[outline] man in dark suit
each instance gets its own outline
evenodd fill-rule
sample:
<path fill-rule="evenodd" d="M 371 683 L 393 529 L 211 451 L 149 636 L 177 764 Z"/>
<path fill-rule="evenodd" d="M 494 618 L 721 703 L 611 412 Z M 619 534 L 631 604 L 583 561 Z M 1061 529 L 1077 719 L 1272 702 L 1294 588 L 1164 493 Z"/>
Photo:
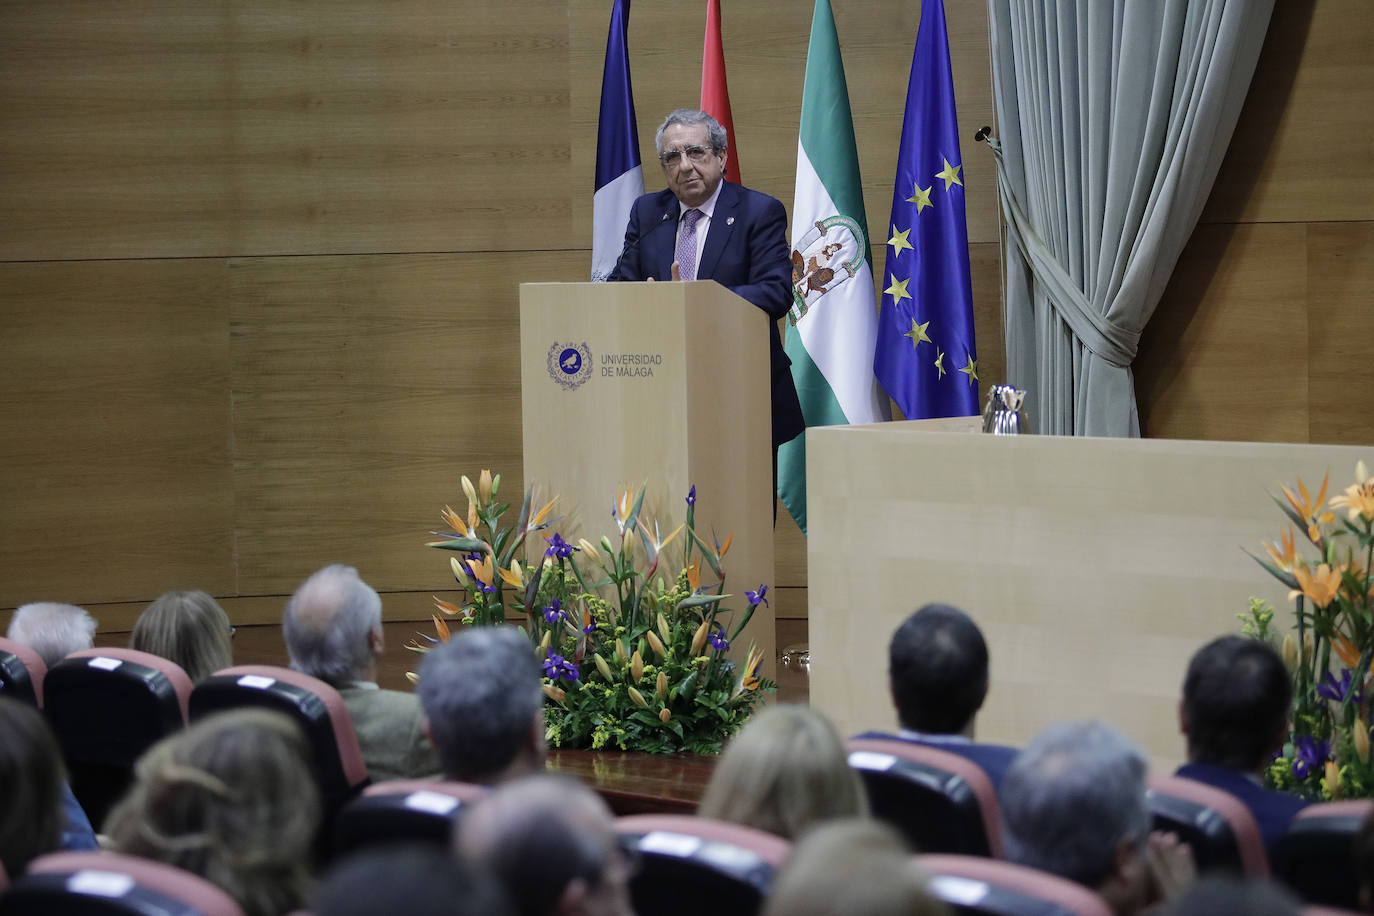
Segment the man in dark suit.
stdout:
<path fill-rule="evenodd" d="M 628 281 L 713 279 L 769 315 L 772 418 L 773 449 L 799 434 L 806 426 L 776 322 L 786 314 L 792 303 L 790 247 L 786 237 L 787 218 L 783 205 L 772 197 L 722 180 L 729 151 L 727 133 L 712 116 L 700 110 L 680 109 L 670 113 L 656 133 L 656 144 L 668 187 L 662 191 L 641 196 L 633 206 L 626 232 L 624 249 L 610 279 Z"/>
<path fill-rule="evenodd" d="M 1185 677 L 1179 710 L 1180 728 L 1186 737 L 1189 762 L 1176 771 L 1176 775 L 1202 782 L 1233 794 L 1253 813 L 1270 854 L 1292 819 L 1307 803 L 1296 796 L 1264 788 L 1260 780 L 1269 761 L 1285 741 L 1292 694 L 1291 680 L 1279 654 L 1265 642 L 1237 635 L 1220 636 L 1200 649 L 1191 659 Z"/>
<path fill-rule="evenodd" d="M 986 772 L 995 789 L 1000 789 L 1002 778 L 1018 752 L 1012 747 L 974 742 L 974 722 L 988 692 L 988 649 L 979 628 L 965 613 L 950 605 L 927 604 L 910 615 L 896 630 L 889 645 L 889 685 L 901 729 L 895 737 L 962 756 L 979 765 Z M 882 738 L 895 736 L 875 732 L 857 736 L 863 738 Z"/>

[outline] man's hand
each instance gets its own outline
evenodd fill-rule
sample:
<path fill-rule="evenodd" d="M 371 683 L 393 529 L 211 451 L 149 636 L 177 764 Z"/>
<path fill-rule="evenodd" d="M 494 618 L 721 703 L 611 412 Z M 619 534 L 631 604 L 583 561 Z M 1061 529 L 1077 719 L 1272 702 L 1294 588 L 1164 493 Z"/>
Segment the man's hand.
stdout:
<path fill-rule="evenodd" d="M 1150 834 L 1147 840 L 1145 855 L 1154 901 L 1165 902 L 1177 899 L 1195 883 L 1197 875 L 1196 865 L 1190 846 L 1180 841 L 1176 834 L 1157 831 Z"/>
<path fill-rule="evenodd" d="M 674 261 L 670 267 L 671 277 L 673 281 L 682 281 L 679 262 Z"/>

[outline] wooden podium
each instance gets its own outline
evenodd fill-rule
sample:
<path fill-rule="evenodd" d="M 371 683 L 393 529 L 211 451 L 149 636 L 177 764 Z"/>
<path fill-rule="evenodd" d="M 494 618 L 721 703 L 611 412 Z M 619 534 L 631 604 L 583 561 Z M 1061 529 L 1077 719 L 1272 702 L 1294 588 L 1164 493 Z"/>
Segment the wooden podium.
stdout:
<path fill-rule="evenodd" d="M 727 592 L 735 597 L 724 603 L 738 615 L 746 608 L 745 590 L 773 583 L 773 555 L 769 342 L 766 314 L 712 281 L 646 283 L 526 283 L 520 289 L 524 479 L 558 496 L 559 531 L 597 542 L 602 535 L 620 539 L 610 511 L 618 490 L 648 485 L 642 517 L 666 536 L 684 520 L 688 490 L 697 487 L 696 531 L 710 544 L 713 531 L 720 541 L 735 535 L 725 562 Z M 766 675 L 772 677 L 775 661 L 774 617 L 769 607 L 760 606 L 731 653 L 741 659 L 750 642 L 764 650 Z M 673 574 L 681 568 L 685 539 L 680 535 L 668 548 L 665 562 Z"/>

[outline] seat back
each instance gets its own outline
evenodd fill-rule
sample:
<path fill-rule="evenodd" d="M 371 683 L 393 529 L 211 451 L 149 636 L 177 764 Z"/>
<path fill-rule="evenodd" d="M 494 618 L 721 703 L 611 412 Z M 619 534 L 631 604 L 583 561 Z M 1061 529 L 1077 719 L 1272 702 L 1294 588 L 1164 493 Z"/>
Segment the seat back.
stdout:
<path fill-rule="evenodd" d="M 1174 832 L 1192 848 L 1199 872 L 1214 870 L 1229 871 L 1254 879 L 1268 878 L 1270 874 L 1268 859 L 1256 820 L 1244 803 L 1228 792 L 1187 778 L 1174 776 L 1151 776 L 1148 782 L 1148 799 L 1153 829 Z"/>
<path fill-rule="evenodd" d="M 859 773 L 865 785 L 873 815 L 896 826 L 920 852 L 991 856 L 1001 855 L 1001 818 L 995 791 L 987 774 L 975 763 L 959 755 L 897 739 L 859 738 L 846 741 L 849 765 Z"/>
<path fill-rule="evenodd" d="M 462 782 L 406 779 L 388 781 L 369 786 L 362 794 L 345 805 L 335 819 L 332 854 L 336 858 L 362 848 L 401 842 L 425 842 L 446 847 L 451 840 L 455 824 L 464 809 L 482 798 L 489 790 L 483 786 Z"/>
<path fill-rule="evenodd" d="M 698 916 L 705 908 L 717 916 L 752 916 L 760 911 L 776 874 L 790 854 L 791 844 L 780 837 L 746 826 L 693 816 L 641 814 L 618 817 L 615 824 L 622 840 L 640 856 L 641 866 L 630 885 L 635 911 L 663 916 Z"/>
<path fill-rule="evenodd" d="M 30 647 L 0 636 L 0 693 L 19 699 L 41 708 L 43 704 L 43 683 L 47 668 L 40 655 Z"/>
<path fill-rule="evenodd" d="M 356 795 L 368 781 L 367 772 L 351 719 L 338 691 L 323 681 L 287 668 L 272 666 L 236 666 L 218 672 L 196 685 L 191 694 L 189 710 L 192 722 L 215 712 L 245 707 L 268 708 L 285 714 L 300 725 L 311 748 L 327 820 L 349 799 Z"/>
<path fill-rule="evenodd" d="M 1374 810 L 1374 800 L 1330 802 L 1312 805 L 1299 812 L 1277 844 L 1272 865 L 1275 876 L 1310 903 L 1353 910 L 1359 909 L 1358 882 L 1353 855 L 1355 838 L 1365 820 Z"/>
<path fill-rule="evenodd" d="M 1 916 L 46 916 L 59 913 L 65 916 L 243 916 L 243 911 L 227 893 L 199 876 L 165 864 L 129 856 L 103 852 L 67 852 L 36 858 L 0 899 Z"/>
<path fill-rule="evenodd" d="M 98 832 L 110 808 L 123 795 L 131 781 L 134 762 L 154 743 L 184 727 L 191 680 L 179 666 L 158 656 L 126 648 L 98 648 L 73 652 L 48 671 L 44 679 L 44 708 L 60 744 L 69 771 L 72 790 Z"/>
<path fill-rule="evenodd" d="M 981 857 L 937 854 L 917 856 L 917 861 L 931 879 L 931 891 L 957 913 L 985 916 L 1111 916 L 1112 910 L 1100 896 L 1086 888 L 1060 877 L 1016 864 Z"/>

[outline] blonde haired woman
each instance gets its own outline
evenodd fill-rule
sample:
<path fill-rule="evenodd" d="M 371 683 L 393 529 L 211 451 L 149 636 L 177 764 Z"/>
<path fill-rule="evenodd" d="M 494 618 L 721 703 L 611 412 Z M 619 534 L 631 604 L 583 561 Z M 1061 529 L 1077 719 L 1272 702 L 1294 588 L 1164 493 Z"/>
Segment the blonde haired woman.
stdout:
<path fill-rule="evenodd" d="M 209 594 L 198 590 L 169 591 L 159 597 L 142 612 L 136 622 L 131 635 L 130 648 L 162 657 L 182 667 L 194 684 L 214 673 L 233 664 L 231 639 L 233 628 L 225 611 Z"/>
<path fill-rule="evenodd" d="M 320 817 L 320 799 L 307 758 L 308 748 L 297 724 L 277 712 L 244 708 L 214 715 L 155 745 L 136 763 L 134 787 L 110 815 L 106 828 L 115 850 L 169 864 L 199 875 L 220 887 L 237 901 L 247 916 L 279 916 L 304 906 L 310 889 L 308 865 Z"/>
<path fill-rule="evenodd" d="M 868 813 L 867 799 L 858 775 L 849 767 L 843 744 L 827 718 L 804 705 L 782 704 L 761 710 L 750 718 L 740 733 L 728 744 L 713 773 L 697 813 L 701 816 L 743 824 L 793 840 L 814 823 L 831 819 L 864 816 Z"/>

